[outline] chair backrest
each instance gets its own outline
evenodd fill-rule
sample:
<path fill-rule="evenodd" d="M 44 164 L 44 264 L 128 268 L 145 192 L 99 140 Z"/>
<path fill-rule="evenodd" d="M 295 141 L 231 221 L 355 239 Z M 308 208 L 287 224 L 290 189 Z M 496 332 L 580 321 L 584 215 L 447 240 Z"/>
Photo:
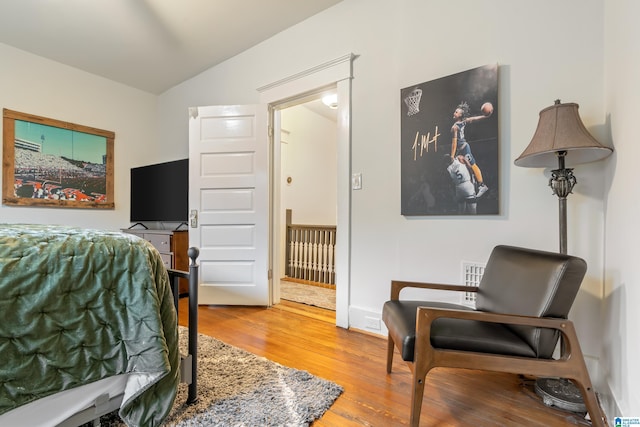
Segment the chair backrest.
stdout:
<path fill-rule="evenodd" d="M 569 312 L 588 267 L 583 259 L 571 255 L 507 246 L 497 246 L 493 250 L 488 261 L 480 284 L 476 302 L 476 309 L 481 311 L 541 317 L 567 318 Z M 559 336 L 557 332 L 546 329 L 516 326 L 510 326 L 511 329 L 529 343 L 539 357 L 548 358 L 552 356 Z"/>

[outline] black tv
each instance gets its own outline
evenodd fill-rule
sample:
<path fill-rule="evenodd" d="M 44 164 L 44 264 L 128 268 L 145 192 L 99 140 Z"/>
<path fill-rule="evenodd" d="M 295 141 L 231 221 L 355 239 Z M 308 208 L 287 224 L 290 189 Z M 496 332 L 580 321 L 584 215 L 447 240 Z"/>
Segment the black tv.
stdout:
<path fill-rule="evenodd" d="M 188 219 L 189 162 L 187 158 L 179 160 L 133 168 L 131 170 L 130 221 L 134 223 L 155 222 L 171 222 L 186 223 Z"/>

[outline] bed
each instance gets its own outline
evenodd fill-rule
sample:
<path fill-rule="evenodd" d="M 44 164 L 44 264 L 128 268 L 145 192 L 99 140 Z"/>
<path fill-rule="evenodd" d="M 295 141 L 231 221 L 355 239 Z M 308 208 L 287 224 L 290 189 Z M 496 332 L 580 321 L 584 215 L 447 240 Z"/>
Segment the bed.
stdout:
<path fill-rule="evenodd" d="M 180 377 L 190 383 L 189 400 L 195 401 L 197 313 L 189 313 L 189 356 L 181 357 L 179 353 L 176 309 L 177 280 L 172 293 L 172 285 L 159 253 L 145 240 L 126 233 L 59 226 L 10 224 L 0 224 L 0 352 L 2 359 L 0 370 L 0 425 L 66 425 L 77 425 L 119 408 L 120 417 L 130 426 L 155 426 L 161 424 L 173 406 Z M 192 247 L 190 254 L 194 268 L 189 272 L 172 272 L 190 280 L 190 311 L 197 308 L 197 280 L 196 250 Z"/>

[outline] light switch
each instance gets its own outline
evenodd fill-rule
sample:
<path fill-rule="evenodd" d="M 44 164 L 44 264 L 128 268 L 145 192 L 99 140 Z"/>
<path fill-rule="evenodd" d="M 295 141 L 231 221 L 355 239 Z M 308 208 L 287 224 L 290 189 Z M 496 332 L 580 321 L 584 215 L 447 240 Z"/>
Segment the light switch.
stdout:
<path fill-rule="evenodd" d="M 362 189 L 362 174 L 360 173 L 353 173 L 352 176 L 352 189 L 354 190 L 358 190 Z"/>

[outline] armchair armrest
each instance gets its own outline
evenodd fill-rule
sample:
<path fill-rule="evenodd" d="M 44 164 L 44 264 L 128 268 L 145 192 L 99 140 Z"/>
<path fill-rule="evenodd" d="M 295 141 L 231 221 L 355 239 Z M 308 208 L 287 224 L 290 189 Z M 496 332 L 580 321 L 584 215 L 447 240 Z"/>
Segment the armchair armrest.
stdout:
<path fill-rule="evenodd" d="M 440 290 L 462 292 L 477 292 L 479 287 L 473 286 L 466 286 L 460 285 L 444 284 L 421 282 L 413 282 L 392 280 L 391 285 L 391 300 L 399 300 L 399 296 L 402 289 L 409 287 L 410 288 L 431 289 L 436 290 Z"/>
<path fill-rule="evenodd" d="M 488 312 L 459 310 L 427 307 L 419 307 L 417 315 L 416 336 L 422 335 L 428 337 L 431 335 L 431 325 L 433 321 L 439 318 L 449 318 L 480 321 L 484 322 L 517 325 L 551 329 L 557 330 L 567 339 L 563 341 L 561 359 L 568 359 L 572 353 L 572 343 L 577 342 L 577 337 L 573 323 L 567 319 L 529 316 L 516 315 Z"/>

